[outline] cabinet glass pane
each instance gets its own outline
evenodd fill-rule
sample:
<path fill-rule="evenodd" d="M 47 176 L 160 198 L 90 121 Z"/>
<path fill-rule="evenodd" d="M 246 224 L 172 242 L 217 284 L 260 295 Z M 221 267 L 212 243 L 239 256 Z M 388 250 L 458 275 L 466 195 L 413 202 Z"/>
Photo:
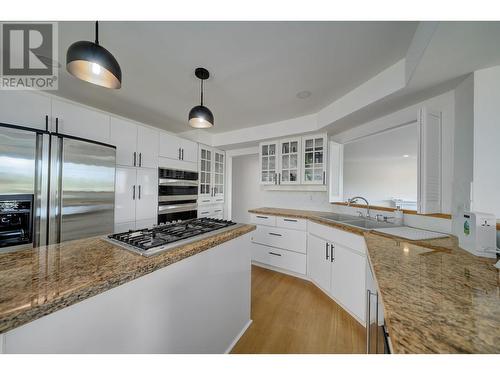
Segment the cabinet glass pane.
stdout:
<path fill-rule="evenodd" d="M 315 149 L 322 149 L 323 145 L 323 138 L 316 138 L 315 141 Z"/>
<path fill-rule="evenodd" d="M 268 157 L 264 156 L 262 158 L 262 164 L 261 168 L 263 171 L 268 169 Z"/>
<path fill-rule="evenodd" d="M 312 152 L 309 152 L 305 153 L 305 167 L 308 168 L 312 166 L 313 162 L 313 154 Z"/>
<path fill-rule="evenodd" d="M 297 168 L 297 156 L 296 154 L 294 155 L 290 155 L 290 168 Z"/>
<path fill-rule="evenodd" d="M 272 144 L 273 145 L 269 145 L 269 155 L 275 155 L 276 153 L 276 145 Z"/>
<path fill-rule="evenodd" d="M 290 151 L 289 143 L 283 143 L 282 146 L 282 153 L 284 154 L 288 154 Z"/>
<path fill-rule="evenodd" d="M 268 145 L 263 145 L 262 148 L 262 155 L 266 155 L 267 157 L 268 153 Z"/>
<path fill-rule="evenodd" d="M 293 182 L 297 181 L 297 170 L 291 170 L 290 173 L 290 181 Z"/>
<path fill-rule="evenodd" d="M 272 170 L 276 169 L 275 168 L 275 162 L 276 158 L 274 157 L 269 157 L 269 168 L 267 169 Z"/>
<path fill-rule="evenodd" d="M 208 151 L 206 151 L 207 155 L 207 160 L 211 160 L 211 151 L 206 150 Z"/>
<path fill-rule="evenodd" d="M 323 152 L 315 152 L 314 155 L 314 163 L 317 164 L 322 164 L 323 162 Z"/>
<path fill-rule="evenodd" d="M 290 143 L 290 152 L 293 153 L 297 153 L 298 151 L 298 142 L 296 141 L 294 141 Z"/>
<path fill-rule="evenodd" d="M 289 175 L 289 171 L 287 170 L 283 170 L 282 173 L 282 180 L 283 182 L 287 182 L 290 181 Z"/>
<path fill-rule="evenodd" d="M 289 167 L 289 155 L 284 155 L 282 158 L 282 168 L 284 169 L 288 169 Z"/>
<path fill-rule="evenodd" d="M 312 151 L 313 149 L 313 139 L 307 139 L 305 143 L 305 151 Z"/>
<path fill-rule="evenodd" d="M 262 177 L 261 181 L 263 182 L 267 182 L 268 180 L 268 172 L 262 172 Z"/>
<path fill-rule="evenodd" d="M 305 180 L 308 181 L 312 181 L 313 174 L 313 170 L 311 169 L 305 169 L 304 174 Z"/>
<path fill-rule="evenodd" d="M 323 179 L 323 170 L 321 169 L 314 169 L 314 181 L 322 181 Z"/>
<path fill-rule="evenodd" d="M 209 183 L 210 183 L 210 174 L 207 173 L 206 176 L 206 182 Z"/>

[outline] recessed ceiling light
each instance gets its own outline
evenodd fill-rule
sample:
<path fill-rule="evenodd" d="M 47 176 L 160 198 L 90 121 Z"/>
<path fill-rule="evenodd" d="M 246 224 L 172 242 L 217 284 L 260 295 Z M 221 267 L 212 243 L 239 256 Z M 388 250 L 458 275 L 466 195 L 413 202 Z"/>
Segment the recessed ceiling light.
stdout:
<path fill-rule="evenodd" d="M 300 99 L 305 99 L 310 97 L 311 96 L 311 92 L 306 90 L 302 91 L 301 91 L 296 94 L 296 97 Z"/>
<path fill-rule="evenodd" d="M 408 154 L 404 154 L 403 156 L 404 158 L 408 158 L 410 156 Z"/>

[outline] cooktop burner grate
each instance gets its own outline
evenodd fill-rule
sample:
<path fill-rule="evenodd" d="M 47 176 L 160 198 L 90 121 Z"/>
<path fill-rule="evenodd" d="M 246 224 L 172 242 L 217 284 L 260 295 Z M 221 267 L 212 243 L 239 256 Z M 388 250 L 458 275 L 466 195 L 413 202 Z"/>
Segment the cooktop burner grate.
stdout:
<path fill-rule="evenodd" d="M 160 251 L 164 251 L 188 242 L 192 242 L 207 236 L 213 232 L 227 230 L 236 225 L 237 223 L 220 219 L 206 218 L 198 218 L 188 220 L 158 225 L 152 228 L 148 228 L 109 235 L 107 239 L 128 249 L 142 254 L 147 256 Z"/>

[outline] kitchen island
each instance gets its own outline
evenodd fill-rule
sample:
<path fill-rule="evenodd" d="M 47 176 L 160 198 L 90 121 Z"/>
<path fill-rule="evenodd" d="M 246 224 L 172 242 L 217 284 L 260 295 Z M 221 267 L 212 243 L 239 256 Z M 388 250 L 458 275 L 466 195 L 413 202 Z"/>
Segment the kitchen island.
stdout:
<path fill-rule="evenodd" d="M 0 352 L 7 353 L 221 353 L 229 350 L 250 323 L 250 264 L 249 233 L 256 228 L 251 225 L 244 225 L 148 258 L 130 252 L 99 237 L 73 241 L 29 250 L 0 254 Z"/>
<path fill-rule="evenodd" d="M 420 241 L 413 241 L 365 230 L 326 219 L 323 212 L 264 207 L 248 211 L 254 214 L 306 219 L 311 223 L 315 223 L 363 236 L 366 243 L 367 259 L 375 279 L 384 310 L 385 323 L 391 340 L 393 353 L 498 353 L 500 346 L 500 270 L 494 267 L 495 260 L 474 256 L 459 247 L 456 237 L 444 238 Z"/>

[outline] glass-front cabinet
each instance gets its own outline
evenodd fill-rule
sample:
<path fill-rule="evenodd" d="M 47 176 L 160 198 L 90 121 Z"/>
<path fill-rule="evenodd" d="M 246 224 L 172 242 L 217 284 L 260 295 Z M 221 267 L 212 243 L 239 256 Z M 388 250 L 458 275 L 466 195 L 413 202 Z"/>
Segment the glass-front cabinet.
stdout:
<path fill-rule="evenodd" d="M 295 138 L 293 139 L 286 139 L 280 141 L 280 159 L 278 176 L 280 184 L 300 184 L 300 152 L 301 138 Z"/>
<path fill-rule="evenodd" d="M 260 183 L 266 185 L 277 184 L 278 182 L 277 176 L 278 170 L 278 161 L 277 156 L 279 144 L 278 142 L 266 142 L 260 144 Z"/>
<path fill-rule="evenodd" d="M 326 153 L 327 147 L 327 138 L 325 134 L 321 134 L 317 135 L 307 136 L 302 137 L 302 146 L 303 150 L 302 157 L 302 176 L 301 178 L 302 184 L 326 184 L 326 165 L 327 157 Z"/>
<path fill-rule="evenodd" d="M 199 149 L 199 185 L 198 204 L 205 204 L 220 203 L 224 202 L 225 185 L 225 152 L 206 146 L 200 144 Z"/>
<path fill-rule="evenodd" d="M 289 138 L 260 143 L 259 147 L 260 167 L 260 171 L 259 180 L 261 185 L 326 185 L 327 151 L 327 134 L 317 134 L 299 137 Z"/>

